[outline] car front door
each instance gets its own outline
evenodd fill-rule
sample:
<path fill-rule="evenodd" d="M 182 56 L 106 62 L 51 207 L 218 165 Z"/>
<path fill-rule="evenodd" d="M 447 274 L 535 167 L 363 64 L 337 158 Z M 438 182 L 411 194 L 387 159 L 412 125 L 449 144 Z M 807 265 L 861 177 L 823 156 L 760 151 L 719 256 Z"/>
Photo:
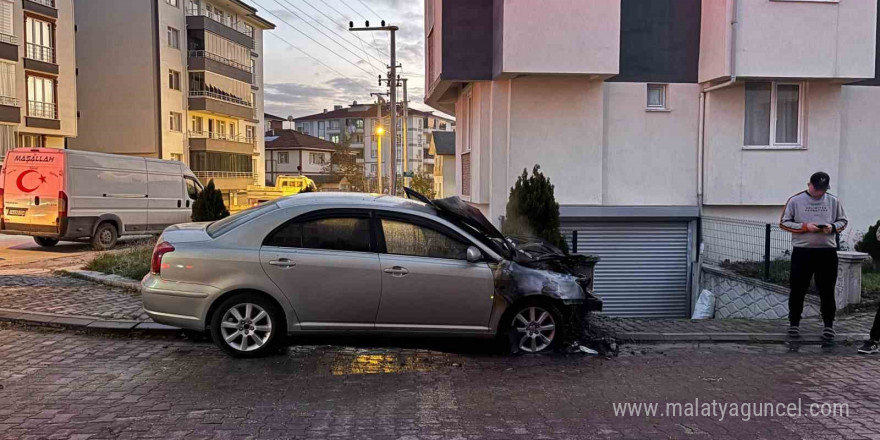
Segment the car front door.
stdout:
<path fill-rule="evenodd" d="M 370 214 L 366 211 L 348 211 L 330 210 L 298 217 L 282 225 L 267 236 L 261 249 L 261 264 L 268 275 L 290 300 L 302 329 L 307 330 L 334 329 L 372 329 L 379 303 L 381 281 L 378 255 L 375 251 Z"/>
<path fill-rule="evenodd" d="M 376 321 L 376 330 L 408 330 L 412 331 L 477 332 L 487 331 L 491 311 L 494 286 L 493 273 L 486 262 L 469 262 L 466 257 L 468 247 L 472 245 L 468 240 L 445 226 L 425 218 L 381 212 L 377 214 L 377 239 L 380 250 L 379 256 L 382 269 L 382 294 Z"/>

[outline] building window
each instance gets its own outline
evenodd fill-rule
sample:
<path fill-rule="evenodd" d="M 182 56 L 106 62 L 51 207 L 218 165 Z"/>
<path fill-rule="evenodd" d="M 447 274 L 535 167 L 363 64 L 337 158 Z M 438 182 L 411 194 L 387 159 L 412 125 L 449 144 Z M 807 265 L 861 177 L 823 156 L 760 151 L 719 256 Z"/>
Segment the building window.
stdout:
<path fill-rule="evenodd" d="M 246 142 L 251 143 L 253 143 L 255 140 L 256 127 L 250 125 L 246 125 L 245 128 L 245 132 Z"/>
<path fill-rule="evenodd" d="M 178 6 L 179 8 L 179 0 L 165 0 L 165 1 L 167 4 L 177 8 Z"/>
<path fill-rule="evenodd" d="M 339 121 L 337 120 L 330 120 L 329 123 L 329 129 L 334 130 L 338 130 L 339 128 Z"/>
<path fill-rule="evenodd" d="M 330 136 L 330 140 L 332 143 L 339 144 L 340 142 L 340 136 L 335 134 Z"/>
<path fill-rule="evenodd" d="M 287 152 L 280 152 L 278 156 L 278 163 L 281 164 L 288 164 L 289 162 L 289 153 Z"/>
<path fill-rule="evenodd" d="M 359 144 L 363 144 L 364 142 L 364 135 L 360 134 L 355 134 L 354 136 L 353 143 Z"/>
<path fill-rule="evenodd" d="M 461 155 L 462 177 L 462 181 L 461 190 L 463 196 L 471 196 L 471 168 L 470 153 L 466 153 Z"/>
<path fill-rule="evenodd" d="M 444 122 L 442 122 L 439 124 L 440 130 L 446 130 L 447 128 L 447 124 Z"/>
<path fill-rule="evenodd" d="M 472 109 L 472 93 L 470 90 L 466 93 L 464 105 L 465 105 L 463 118 L 462 137 L 462 152 L 468 152 L 471 150 L 470 141 L 470 132 Z"/>
<path fill-rule="evenodd" d="M 167 29 L 167 46 L 175 49 L 179 49 L 180 38 L 178 30 L 174 28 L 169 26 Z"/>
<path fill-rule="evenodd" d="M 747 82 L 745 88 L 744 143 L 745 147 L 802 147 L 802 106 L 804 90 L 804 83 L 764 82 Z"/>
<path fill-rule="evenodd" d="M 203 118 L 199 116 L 192 116 L 191 121 L 191 129 L 194 134 L 202 134 L 204 130 Z"/>
<path fill-rule="evenodd" d="M 26 53 L 27 58 L 50 63 L 55 63 L 54 36 L 54 27 L 52 23 L 28 16 L 25 23 L 26 41 L 27 42 Z"/>
<path fill-rule="evenodd" d="M 15 77 L 16 65 L 11 63 L 0 62 L 0 105 L 5 105 L 18 106 L 18 101 L 16 91 L 16 84 Z"/>
<path fill-rule="evenodd" d="M 362 119 L 358 119 L 355 121 L 355 125 L 357 129 L 363 129 L 364 127 L 364 120 Z"/>
<path fill-rule="evenodd" d="M 28 116 L 51 119 L 57 119 L 57 107 L 55 99 L 55 81 L 48 78 L 36 76 L 27 76 L 28 98 Z"/>
<path fill-rule="evenodd" d="M 378 171 L 378 167 L 377 164 L 371 164 L 371 173 L 372 175 L 376 175 Z"/>
<path fill-rule="evenodd" d="M 174 90 L 180 90 L 180 82 L 181 76 L 180 72 L 175 71 L 169 69 L 169 87 Z"/>
<path fill-rule="evenodd" d="M 666 109 L 667 97 L 667 84 L 647 84 L 647 103 L 646 105 L 648 109 Z"/>
<path fill-rule="evenodd" d="M 309 158 L 310 164 L 312 164 L 323 165 L 325 161 L 325 157 L 323 153 L 317 153 L 311 152 L 313 153 L 309 153 Z"/>
<path fill-rule="evenodd" d="M 19 148 L 41 148 L 44 146 L 43 137 L 42 135 L 28 134 L 21 134 L 19 137 Z"/>
<path fill-rule="evenodd" d="M 14 36 L 14 21 L 13 16 L 14 5 L 11 0 L 0 0 L 0 34 L 3 34 L 7 36 Z M 11 43 L 17 43 L 13 37 Z"/>
<path fill-rule="evenodd" d="M 182 162 L 183 160 L 183 155 L 181 154 L 175 153 L 171 153 L 170 156 L 171 160 L 174 160 Z"/>
<path fill-rule="evenodd" d="M 182 114 L 178 112 L 173 112 L 173 111 L 169 113 L 169 126 L 171 131 L 178 132 L 182 130 Z"/>

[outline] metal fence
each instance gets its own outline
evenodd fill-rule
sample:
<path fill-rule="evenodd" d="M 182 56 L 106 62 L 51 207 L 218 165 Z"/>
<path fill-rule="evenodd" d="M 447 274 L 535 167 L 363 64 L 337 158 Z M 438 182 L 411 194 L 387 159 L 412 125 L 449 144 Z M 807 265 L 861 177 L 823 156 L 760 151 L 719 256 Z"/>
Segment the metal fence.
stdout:
<path fill-rule="evenodd" d="M 703 217 L 701 225 L 702 259 L 706 262 L 711 263 L 744 275 L 759 278 L 779 284 L 787 284 L 790 273 L 790 261 L 792 249 L 790 232 L 781 229 L 778 224 L 760 222 L 749 220 L 712 217 Z"/>

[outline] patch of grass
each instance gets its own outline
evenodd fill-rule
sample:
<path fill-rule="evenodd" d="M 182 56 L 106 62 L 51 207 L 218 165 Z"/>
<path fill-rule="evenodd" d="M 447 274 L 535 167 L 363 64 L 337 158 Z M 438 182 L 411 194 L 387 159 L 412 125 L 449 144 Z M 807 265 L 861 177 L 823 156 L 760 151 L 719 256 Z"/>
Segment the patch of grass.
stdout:
<path fill-rule="evenodd" d="M 734 262 L 726 261 L 719 264 L 722 268 L 726 269 L 745 277 L 754 278 L 785 287 L 789 287 L 790 280 L 791 262 L 788 260 L 779 259 L 770 261 L 769 277 L 765 278 L 764 263 L 756 261 L 742 261 Z"/>
<path fill-rule="evenodd" d="M 880 296 L 880 271 L 876 271 L 871 269 L 867 267 L 863 267 L 862 272 L 862 291 L 863 295 L 867 293 L 876 293 Z"/>
<path fill-rule="evenodd" d="M 109 274 L 113 274 L 136 280 L 142 279 L 150 270 L 150 261 L 154 244 L 152 241 L 142 241 L 120 250 L 104 252 L 99 254 L 84 267 L 88 270 Z"/>

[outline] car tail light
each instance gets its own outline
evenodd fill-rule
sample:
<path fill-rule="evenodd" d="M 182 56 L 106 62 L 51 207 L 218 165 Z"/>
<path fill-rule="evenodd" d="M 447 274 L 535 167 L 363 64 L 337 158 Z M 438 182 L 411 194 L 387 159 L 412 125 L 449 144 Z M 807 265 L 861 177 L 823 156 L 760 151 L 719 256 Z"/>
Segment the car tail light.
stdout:
<path fill-rule="evenodd" d="M 166 254 L 174 251 L 175 249 L 170 243 L 166 242 L 162 242 L 157 244 L 154 248 L 151 260 L 151 273 L 156 274 L 160 274 L 161 268 L 167 268 L 168 265 L 162 265 L 162 257 Z"/>
<path fill-rule="evenodd" d="M 59 191 L 58 200 L 58 214 L 59 220 L 67 218 L 68 213 L 68 197 L 64 191 Z"/>
<path fill-rule="evenodd" d="M 0 189 L 0 215 L 1 217 L 4 209 L 4 190 L 1 186 Z M 0 174 L 0 177 L 2 177 L 2 174 Z"/>

